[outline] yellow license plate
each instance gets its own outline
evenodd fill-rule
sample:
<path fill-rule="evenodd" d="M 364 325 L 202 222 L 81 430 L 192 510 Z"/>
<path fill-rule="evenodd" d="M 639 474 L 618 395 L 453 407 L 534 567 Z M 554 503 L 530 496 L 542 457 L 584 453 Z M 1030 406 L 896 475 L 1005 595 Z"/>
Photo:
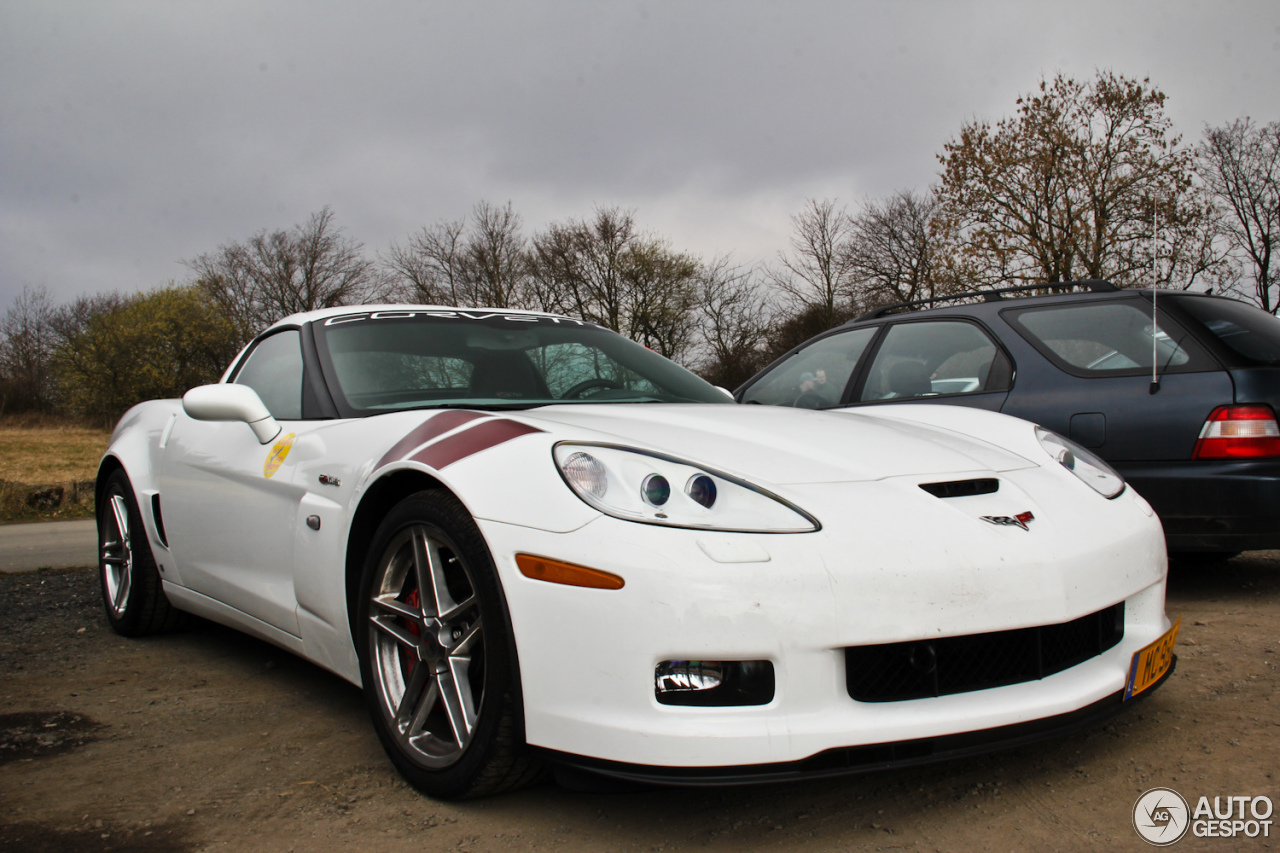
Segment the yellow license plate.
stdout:
<path fill-rule="evenodd" d="M 1160 680 L 1173 664 L 1173 650 L 1180 624 L 1181 616 L 1171 629 L 1155 641 L 1134 653 L 1131 662 L 1127 685 L 1124 696 L 1125 701 L 1138 695 Z"/>

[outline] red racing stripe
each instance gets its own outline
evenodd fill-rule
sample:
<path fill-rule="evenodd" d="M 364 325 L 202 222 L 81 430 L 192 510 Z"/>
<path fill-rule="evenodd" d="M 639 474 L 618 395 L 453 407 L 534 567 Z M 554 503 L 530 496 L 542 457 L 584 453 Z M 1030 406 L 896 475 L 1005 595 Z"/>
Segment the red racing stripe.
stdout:
<path fill-rule="evenodd" d="M 430 445 L 410 458 L 438 470 L 469 456 L 520 436 L 544 431 L 535 427 L 507 419 L 494 419 L 477 425 Z"/>
<path fill-rule="evenodd" d="M 375 466 L 375 470 L 392 461 L 398 460 L 411 450 L 437 437 L 442 434 L 469 422 L 487 416 L 482 413 L 462 410 L 450 410 L 434 415 L 414 429 L 392 447 Z"/>

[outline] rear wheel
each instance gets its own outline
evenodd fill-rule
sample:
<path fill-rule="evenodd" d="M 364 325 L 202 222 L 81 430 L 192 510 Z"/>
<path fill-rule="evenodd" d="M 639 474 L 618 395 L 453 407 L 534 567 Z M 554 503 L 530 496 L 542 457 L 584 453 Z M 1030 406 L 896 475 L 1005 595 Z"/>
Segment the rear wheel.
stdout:
<path fill-rule="evenodd" d="M 394 507 L 377 531 L 364 569 L 357 615 L 357 641 L 366 701 L 383 748 L 403 775 L 421 791 L 443 799 L 479 796 L 519 787 L 538 778 L 543 770 L 524 745 L 518 669 L 507 613 L 491 556 L 473 520 L 455 498 L 440 490 L 414 494 Z"/>
<path fill-rule="evenodd" d="M 107 477 L 97 509 L 97 523 L 99 538 L 99 565 L 102 594 L 107 617 L 113 629 L 124 636 L 142 636 L 171 630 L 180 626 L 184 620 L 184 614 L 172 607 L 166 598 L 129 479 L 123 470 L 118 469 Z"/>

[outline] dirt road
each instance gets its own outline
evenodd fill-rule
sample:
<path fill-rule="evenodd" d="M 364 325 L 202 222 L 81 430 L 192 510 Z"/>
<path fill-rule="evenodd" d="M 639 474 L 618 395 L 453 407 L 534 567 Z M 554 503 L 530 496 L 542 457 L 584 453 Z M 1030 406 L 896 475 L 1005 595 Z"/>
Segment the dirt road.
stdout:
<path fill-rule="evenodd" d="M 92 571 L 74 570 L 0 576 L 0 849 L 7 851 L 394 851 L 921 850 L 1149 850 L 1130 824 L 1134 802 L 1148 788 L 1167 785 L 1195 804 L 1199 796 L 1267 796 L 1280 803 L 1280 710 L 1276 696 L 1280 648 L 1280 552 L 1262 552 L 1209 568 L 1174 568 L 1168 612 L 1183 617 L 1178 670 L 1165 687 L 1111 724 L 1078 737 L 990 756 L 899 772 L 780 786 L 583 795 L 548 784 L 511 795 L 453 805 L 428 800 L 402 784 L 380 751 L 354 686 L 273 647 L 206 623 L 176 635 L 131 642 L 111 634 L 103 617 Z M 1280 847 L 1275 831 L 1268 838 L 1183 838 L 1177 850 L 1266 850 Z"/>

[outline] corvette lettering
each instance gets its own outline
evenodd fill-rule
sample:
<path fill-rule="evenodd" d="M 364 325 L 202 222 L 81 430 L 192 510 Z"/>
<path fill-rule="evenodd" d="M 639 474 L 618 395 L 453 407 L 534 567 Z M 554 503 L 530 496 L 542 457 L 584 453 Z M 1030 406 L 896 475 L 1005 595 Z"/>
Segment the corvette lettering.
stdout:
<path fill-rule="evenodd" d="M 477 313 L 462 311 L 384 311 L 336 316 L 323 321 L 325 326 L 331 326 L 369 320 L 398 319 L 411 319 L 417 317 L 428 317 L 438 319 L 481 320 L 498 319 L 520 323 L 547 323 L 555 325 L 569 325 L 591 327 L 596 325 L 586 321 L 563 317 L 510 314 L 501 312 Z"/>

